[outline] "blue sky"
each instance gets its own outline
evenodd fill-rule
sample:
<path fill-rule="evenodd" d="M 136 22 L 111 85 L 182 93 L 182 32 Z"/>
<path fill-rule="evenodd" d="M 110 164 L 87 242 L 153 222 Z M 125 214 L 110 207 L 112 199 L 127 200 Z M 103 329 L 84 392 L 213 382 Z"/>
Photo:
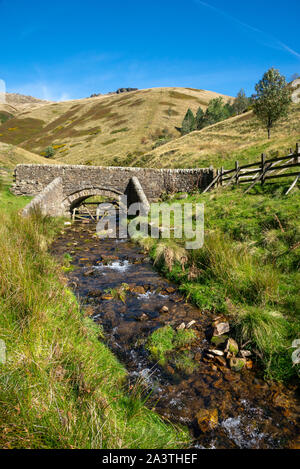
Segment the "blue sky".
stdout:
<path fill-rule="evenodd" d="M 300 41 L 299 30 L 300 0 L 273 1 L 269 0 L 209 0 L 205 2 L 198 0 L 123 0 L 98 1 L 92 0 L 54 0 L 50 2 L 38 0 L 0 0 L 1 34 L 0 78 L 6 82 L 7 91 L 34 95 L 41 98 L 57 100 L 86 97 L 95 92 L 105 93 L 121 87 L 133 87 L 144 88 L 162 86 L 175 86 L 192 87 L 211 90 L 234 96 L 243 87 L 249 95 L 254 91 L 254 85 L 271 65 L 277 68 L 288 78 L 294 73 L 300 73 Z"/>

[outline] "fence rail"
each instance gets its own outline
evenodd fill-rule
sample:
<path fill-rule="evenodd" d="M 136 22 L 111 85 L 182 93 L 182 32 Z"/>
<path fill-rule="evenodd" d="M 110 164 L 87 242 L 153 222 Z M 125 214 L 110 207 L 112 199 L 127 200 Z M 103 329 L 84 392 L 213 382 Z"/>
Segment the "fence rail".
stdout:
<path fill-rule="evenodd" d="M 240 185 L 238 184 L 251 183 L 244 192 L 247 192 L 258 183 L 262 185 L 267 181 L 271 179 L 275 179 L 291 177 L 295 177 L 285 194 L 289 194 L 300 179 L 300 155 L 299 144 L 297 143 L 294 153 L 290 148 L 290 153 L 286 156 L 268 159 L 266 159 L 266 155 L 262 153 L 260 161 L 240 166 L 238 161 L 235 162 L 235 167 L 232 169 L 226 170 L 222 167 L 217 170 L 217 174 L 213 180 L 203 192 L 204 193 L 214 187 L 225 187 L 231 184 Z M 286 171 L 290 169 L 292 171 Z"/>

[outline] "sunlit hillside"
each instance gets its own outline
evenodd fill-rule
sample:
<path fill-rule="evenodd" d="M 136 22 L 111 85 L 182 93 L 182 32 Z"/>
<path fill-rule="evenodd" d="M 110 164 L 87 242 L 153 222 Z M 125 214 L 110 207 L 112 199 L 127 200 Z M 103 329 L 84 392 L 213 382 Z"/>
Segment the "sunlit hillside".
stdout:
<path fill-rule="evenodd" d="M 195 113 L 200 105 L 204 110 L 211 99 L 222 95 L 209 91 L 184 88 L 153 88 L 126 93 L 119 95 L 115 94 L 77 100 L 46 104 L 19 113 L 14 117 L 0 125 L 0 141 L 11 144 L 18 145 L 27 150 L 45 156 L 45 149 L 51 145 L 55 151 L 55 159 L 67 164 L 126 165 L 133 165 L 143 154 L 148 153 L 158 146 L 181 135 L 179 131 L 184 115 L 189 107 Z M 225 101 L 232 98 L 223 95 Z"/>
<path fill-rule="evenodd" d="M 26 163 L 29 164 L 48 164 L 49 160 L 39 155 L 35 154 L 17 146 L 11 144 L 7 144 L 0 142 L 0 167 L 11 170 L 18 164 Z M 56 163 L 56 161 L 51 161 L 52 163 Z"/>
<path fill-rule="evenodd" d="M 295 147 L 295 143 L 300 141 L 300 104 L 293 104 L 289 116 L 277 123 L 271 131 L 271 139 L 268 140 L 266 131 L 251 111 L 241 115 L 226 120 L 174 140 L 144 155 L 140 159 L 136 159 L 135 164 L 144 166 L 155 167 L 206 167 L 210 165 L 227 168 L 232 167 L 233 161 L 238 160 L 242 163 L 256 161 L 262 152 L 276 156 L 286 153 L 291 146 Z"/>

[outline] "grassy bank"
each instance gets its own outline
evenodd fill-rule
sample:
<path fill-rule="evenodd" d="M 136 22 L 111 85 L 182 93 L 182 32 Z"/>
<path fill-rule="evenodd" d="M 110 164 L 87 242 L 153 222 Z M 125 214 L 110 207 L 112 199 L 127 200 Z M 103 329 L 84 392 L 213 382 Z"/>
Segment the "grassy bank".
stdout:
<path fill-rule="evenodd" d="M 299 294 L 300 274 L 299 270 L 300 262 L 300 192 L 298 188 L 288 197 L 283 196 L 283 188 L 279 186 L 267 185 L 262 189 L 257 186 L 251 194 L 243 195 L 240 188 L 221 189 L 204 195 L 194 195 L 182 200 L 176 200 L 177 203 L 200 202 L 205 203 L 205 241 L 202 249 L 185 251 L 184 240 L 175 239 L 165 240 L 144 239 L 140 241 L 150 253 L 157 267 L 170 279 L 177 282 L 181 291 L 203 310 L 213 310 L 216 314 L 223 313 L 229 316 L 234 335 L 241 345 L 246 343 L 262 366 L 266 377 L 287 382 L 297 375 L 297 368 L 292 365 L 290 346 L 293 340 L 300 337 L 300 298 Z"/>
<path fill-rule="evenodd" d="M 48 247 L 55 234 L 62 229 L 62 221 L 43 217 L 38 213 L 27 219 L 20 218 L 16 213 L 27 200 L 14 197 L 3 186 L 0 192 L 1 225 L 0 230 L 0 337 L 6 344 L 7 358 L 5 363 L 0 363 L 0 448 L 174 448 L 189 444 L 189 436 L 186 432 L 162 421 L 155 413 L 144 406 L 144 397 L 137 386 L 129 390 L 124 368 L 99 338 L 101 331 L 91 320 L 83 315 L 72 292 L 66 287 L 61 268 L 54 261 L 48 252 Z"/>

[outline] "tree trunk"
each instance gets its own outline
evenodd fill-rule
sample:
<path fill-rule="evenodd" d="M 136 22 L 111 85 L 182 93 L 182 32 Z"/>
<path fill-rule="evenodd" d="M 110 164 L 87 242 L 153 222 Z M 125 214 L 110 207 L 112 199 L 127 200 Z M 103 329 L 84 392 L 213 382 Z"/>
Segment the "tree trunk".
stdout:
<path fill-rule="evenodd" d="M 268 133 L 268 139 L 270 139 L 271 129 L 269 128 L 267 129 Z"/>

